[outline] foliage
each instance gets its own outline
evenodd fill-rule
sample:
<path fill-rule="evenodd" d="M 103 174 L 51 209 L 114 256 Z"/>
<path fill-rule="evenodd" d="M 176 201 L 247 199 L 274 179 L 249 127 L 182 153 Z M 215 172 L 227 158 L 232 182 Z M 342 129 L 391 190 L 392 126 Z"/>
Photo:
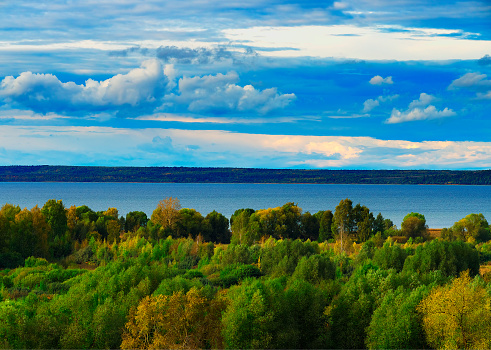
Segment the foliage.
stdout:
<path fill-rule="evenodd" d="M 426 240 L 427 232 L 426 220 L 423 214 L 412 212 L 405 216 L 401 224 L 401 230 L 403 235 L 408 238 L 413 238 L 422 237 Z"/>
<path fill-rule="evenodd" d="M 404 264 L 404 271 L 414 271 L 420 273 L 426 273 L 430 271 L 440 270 L 445 276 L 458 276 L 462 271 L 469 270 L 472 277 L 479 273 L 479 255 L 474 246 L 460 241 L 450 242 L 437 239 L 418 246 L 414 255 L 407 258 Z"/>
<path fill-rule="evenodd" d="M 491 311 L 489 307 L 491 299 L 482 285 L 472 281 L 467 272 L 463 272 L 460 277 L 456 278 L 448 285 L 435 288 L 418 306 L 423 316 L 423 323 L 427 339 L 430 345 L 437 348 L 482 349 L 491 347 L 491 342 L 489 336 L 491 332 Z"/>
<path fill-rule="evenodd" d="M 162 295 L 144 298 L 139 304 L 137 308 L 130 313 L 129 320 L 125 326 L 126 330 L 123 334 L 122 349 L 183 349 L 214 348 L 222 348 L 222 342 L 220 322 L 221 313 L 225 306 L 224 302 L 220 299 L 210 300 L 200 294 L 199 290 L 193 288 L 185 294 L 181 292 L 174 293 L 170 296 Z"/>

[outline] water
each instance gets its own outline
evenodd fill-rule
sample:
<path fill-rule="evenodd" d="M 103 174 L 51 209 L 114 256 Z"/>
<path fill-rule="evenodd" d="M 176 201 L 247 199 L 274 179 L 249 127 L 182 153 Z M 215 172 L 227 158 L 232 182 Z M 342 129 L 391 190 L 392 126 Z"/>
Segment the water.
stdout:
<path fill-rule="evenodd" d="M 375 215 L 381 212 L 384 217 L 392 220 L 399 227 L 404 216 L 412 211 L 424 214 L 430 228 L 450 227 L 456 221 L 471 213 L 483 213 L 487 219 L 491 221 L 491 186 L 395 185 L 341 185 L 283 184 L 153 184 L 131 183 L 0 183 L 0 205 L 8 203 L 30 208 L 36 205 L 42 206 L 48 199 L 61 199 L 66 207 L 73 205 L 86 205 L 96 211 L 105 210 L 110 207 L 116 207 L 121 215 L 134 211 L 144 211 L 149 217 L 160 200 L 166 197 L 178 197 L 183 208 L 194 208 L 204 216 L 214 209 L 229 218 L 236 209 L 245 208 L 261 209 L 280 206 L 288 202 L 296 202 L 304 211 L 316 212 L 320 210 L 334 210 L 341 199 L 350 198 L 354 204 L 360 203 L 368 207 Z"/>

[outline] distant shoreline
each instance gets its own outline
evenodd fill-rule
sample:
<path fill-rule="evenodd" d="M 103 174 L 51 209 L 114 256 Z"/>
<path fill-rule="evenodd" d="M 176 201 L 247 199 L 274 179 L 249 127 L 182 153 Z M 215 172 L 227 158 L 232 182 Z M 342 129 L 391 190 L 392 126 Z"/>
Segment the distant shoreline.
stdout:
<path fill-rule="evenodd" d="M 90 166 L 43 166 L 0 166 L 0 182 L 78 182 L 85 183 L 89 182 L 116 183 L 206 183 L 224 184 L 228 183 L 241 184 L 344 184 L 348 185 L 365 184 L 381 185 L 385 184 L 438 185 L 491 185 L 491 170 L 336 170 L 314 169 L 275 169 L 239 168 L 183 167 L 112 167 Z"/>

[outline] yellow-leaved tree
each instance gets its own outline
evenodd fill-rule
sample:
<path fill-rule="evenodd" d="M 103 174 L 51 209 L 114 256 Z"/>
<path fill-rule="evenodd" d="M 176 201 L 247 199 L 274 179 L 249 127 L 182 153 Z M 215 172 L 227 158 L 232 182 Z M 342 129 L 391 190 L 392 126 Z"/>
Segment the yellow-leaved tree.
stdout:
<path fill-rule="evenodd" d="M 468 271 L 462 273 L 460 277 L 453 280 L 449 285 L 436 287 L 431 292 L 418 306 L 418 310 L 423 314 L 423 324 L 428 343 L 436 348 L 469 349 L 478 349 L 491 348 L 491 309 L 490 304 L 491 300 L 483 286 L 475 283 L 469 276 Z"/>
<path fill-rule="evenodd" d="M 146 297 L 141 301 L 136 310 L 132 310 L 123 335 L 121 349 L 189 349 L 212 348 L 223 348 L 223 342 L 221 334 L 221 313 L 225 306 L 223 298 L 209 299 L 202 295 L 195 287 L 186 293 L 176 292 L 170 296 L 161 295 Z"/>
<path fill-rule="evenodd" d="M 158 203 L 157 208 L 153 212 L 151 216 L 151 221 L 155 224 L 160 224 L 163 229 L 171 228 L 179 220 L 181 205 L 179 199 L 171 197 L 167 197 L 162 200 Z"/>

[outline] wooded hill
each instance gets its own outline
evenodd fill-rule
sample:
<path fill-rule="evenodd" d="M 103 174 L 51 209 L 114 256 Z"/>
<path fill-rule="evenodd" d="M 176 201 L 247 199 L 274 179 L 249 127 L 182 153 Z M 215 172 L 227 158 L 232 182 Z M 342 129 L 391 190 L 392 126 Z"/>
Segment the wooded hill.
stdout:
<path fill-rule="evenodd" d="M 158 183 L 281 183 L 290 184 L 299 183 L 322 184 L 414 184 L 491 185 L 491 170 L 462 171 L 456 170 L 325 170 L 236 168 L 164 167 L 111 167 L 89 166 L 0 166 L 0 182 L 135 182 Z"/>

